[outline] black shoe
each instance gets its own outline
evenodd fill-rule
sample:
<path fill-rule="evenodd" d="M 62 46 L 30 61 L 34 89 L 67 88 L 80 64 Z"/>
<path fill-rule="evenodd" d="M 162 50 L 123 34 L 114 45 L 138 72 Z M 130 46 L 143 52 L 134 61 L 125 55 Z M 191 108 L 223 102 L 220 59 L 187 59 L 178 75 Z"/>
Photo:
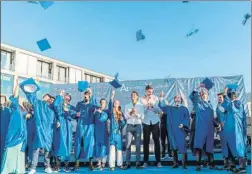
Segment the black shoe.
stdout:
<path fill-rule="evenodd" d="M 94 170 L 94 167 L 92 163 L 90 163 L 89 166 L 89 170 L 92 171 Z"/>
<path fill-rule="evenodd" d="M 165 158 L 165 153 L 162 153 L 162 154 L 161 158 Z"/>
<path fill-rule="evenodd" d="M 201 171 L 201 166 L 199 165 L 196 166 L 196 171 Z"/>
<path fill-rule="evenodd" d="M 172 168 L 178 168 L 180 166 L 178 165 L 180 164 L 176 163 L 174 164 L 173 164 Z"/>
<path fill-rule="evenodd" d="M 210 168 L 208 169 L 213 170 L 222 170 L 222 169 L 215 165 L 212 165 L 208 167 Z"/>
<path fill-rule="evenodd" d="M 168 156 L 170 158 L 172 158 L 173 157 L 171 153 L 169 153 Z"/>
<path fill-rule="evenodd" d="M 95 169 L 100 169 L 102 166 L 99 164 L 98 163 L 95 167 Z"/>
<path fill-rule="evenodd" d="M 181 165 L 183 166 L 183 169 L 187 169 L 187 168 L 186 164 Z"/>
<path fill-rule="evenodd" d="M 130 168 L 131 167 L 130 164 L 126 164 L 123 168 L 123 170 L 126 170 Z"/>
<path fill-rule="evenodd" d="M 142 169 L 142 167 L 140 163 L 136 163 L 136 169 Z"/>

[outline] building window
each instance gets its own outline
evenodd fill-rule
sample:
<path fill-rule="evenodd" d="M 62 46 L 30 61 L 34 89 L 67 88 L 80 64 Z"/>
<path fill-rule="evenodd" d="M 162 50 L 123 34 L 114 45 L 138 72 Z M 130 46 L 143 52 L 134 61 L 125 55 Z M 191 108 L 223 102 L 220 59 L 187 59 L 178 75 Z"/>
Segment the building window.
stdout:
<path fill-rule="evenodd" d="M 40 77 L 50 79 L 52 79 L 52 63 L 45 62 L 38 60 L 37 63 L 37 76 Z"/>
<path fill-rule="evenodd" d="M 102 80 L 102 78 L 92 75 L 86 74 L 85 75 L 86 82 L 87 81 L 91 83 L 95 83 L 103 81 Z"/>
<path fill-rule="evenodd" d="M 4 69 L 14 71 L 14 58 L 11 52 L 8 52 L 4 50 L 1 50 L 1 68 Z"/>
<path fill-rule="evenodd" d="M 67 82 L 67 68 L 59 66 L 57 66 L 58 79 L 56 80 L 63 82 Z"/>

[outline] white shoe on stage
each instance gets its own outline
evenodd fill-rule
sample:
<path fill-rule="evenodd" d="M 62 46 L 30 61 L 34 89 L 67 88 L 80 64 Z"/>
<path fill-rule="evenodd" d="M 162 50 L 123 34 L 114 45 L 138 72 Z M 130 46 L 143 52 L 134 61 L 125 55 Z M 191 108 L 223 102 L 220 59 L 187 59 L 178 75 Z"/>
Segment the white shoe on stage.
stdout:
<path fill-rule="evenodd" d="M 32 169 L 31 169 L 28 174 L 35 174 L 36 172 L 36 170 Z"/>
<path fill-rule="evenodd" d="M 52 169 L 49 167 L 45 169 L 45 172 L 48 173 L 53 173 Z"/>

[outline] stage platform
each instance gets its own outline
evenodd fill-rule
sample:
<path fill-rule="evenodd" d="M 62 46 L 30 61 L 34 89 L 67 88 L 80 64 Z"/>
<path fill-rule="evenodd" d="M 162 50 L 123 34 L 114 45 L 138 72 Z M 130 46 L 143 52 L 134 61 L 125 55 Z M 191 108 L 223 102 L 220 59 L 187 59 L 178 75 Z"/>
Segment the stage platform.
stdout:
<path fill-rule="evenodd" d="M 163 166 L 162 168 L 150 167 L 149 167 L 145 169 L 138 170 L 134 167 L 132 167 L 128 170 L 121 170 L 116 168 L 112 173 L 115 174 L 119 174 L 123 173 L 128 174 L 126 173 L 137 174 L 169 174 L 167 173 L 178 174 L 184 173 L 188 174 L 203 173 L 203 174 L 212 173 L 228 174 L 232 173 L 224 170 L 221 171 L 211 170 L 207 168 L 201 168 L 201 170 L 200 172 L 196 172 L 195 170 L 195 166 L 188 166 L 188 168 L 187 170 L 183 170 L 181 167 L 177 169 L 172 169 L 171 166 Z M 111 174 L 111 170 L 110 172 L 109 168 L 105 168 L 103 171 L 95 170 L 91 172 L 89 171 L 87 167 L 81 167 L 79 171 L 77 172 L 74 171 L 70 173 L 72 174 L 89 173 L 102 173 L 107 174 L 105 173 Z M 44 174 L 44 172 L 43 168 L 38 168 L 37 170 L 37 174 Z M 251 166 L 248 166 L 247 168 L 247 172 L 248 174 L 251 173 Z M 59 172 L 59 174 L 63 174 L 65 172 L 61 171 L 63 172 Z M 219 167 L 221 167 L 220 165 Z"/>
<path fill-rule="evenodd" d="M 219 152 L 215 152 L 214 154 L 214 158 L 217 165 L 223 165 L 223 157 L 221 153 Z M 188 151 L 188 165 L 192 165 L 192 166 L 196 165 L 195 156 L 192 155 L 191 151 Z M 168 166 L 166 165 L 171 166 L 172 164 L 172 158 L 164 157 L 161 161 L 163 165 Z M 149 157 L 149 165 L 153 166 L 154 164 L 155 166 L 155 158 L 154 154 L 150 154 Z M 136 159 L 136 158 L 135 154 L 132 154 L 131 157 L 131 162 L 133 166 Z M 43 162 L 44 160 L 43 156 L 40 156 L 39 161 L 39 166 L 43 166 Z M 80 165 L 83 166 L 87 166 L 88 164 L 88 162 L 86 161 L 80 160 Z M 247 158 L 248 159 L 247 163 L 250 164 L 251 164 L 251 153 L 248 153 Z M 72 166 L 74 161 L 75 161 L 74 157 L 72 154 L 70 161 L 70 165 Z M 181 163 L 182 154 L 178 154 L 178 156 L 180 163 Z M 125 152 L 124 151 L 123 156 L 124 161 L 127 159 L 125 159 L 126 157 Z M 143 159 L 143 153 L 141 156 L 141 159 Z M 204 157 L 201 158 L 204 159 Z"/>

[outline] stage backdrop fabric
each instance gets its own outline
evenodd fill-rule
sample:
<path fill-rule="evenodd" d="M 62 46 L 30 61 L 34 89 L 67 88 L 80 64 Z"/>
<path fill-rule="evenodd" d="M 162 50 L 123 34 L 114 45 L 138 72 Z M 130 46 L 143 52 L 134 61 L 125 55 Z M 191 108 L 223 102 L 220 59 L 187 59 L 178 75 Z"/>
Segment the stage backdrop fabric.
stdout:
<path fill-rule="evenodd" d="M 183 97 L 185 106 L 189 107 L 189 111 L 193 110 L 192 109 L 192 104 L 188 97 L 190 94 L 206 77 L 198 77 L 194 78 L 173 78 L 163 79 L 141 80 L 137 80 L 121 81 L 122 87 L 117 89 L 116 92 L 115 99 L 120 100 L 123 110 L 125 105 L 131 101 L 130 97 L 133 90 L 138 92 L 140 96 L 144 96 L 145 92 L 145 86 L 150 83 L 154 88 L 154 94 L 158 96 L 160 95 L 161 91 L 163 91 L 165 95 L 165 99 L 167 99 L 170 104 L 173 104 L 173 98 L 176 94 L 180 94 Z M 215 77 L 208 77 L 214 83 L 214 87 L 209 91 L 209 98 L 214 108 L 216 108 L 217 104 L 217 93 L 222 92 L 224 88 L 227 84 L 238 84 L 238 96 L 241 101 L 245 104 L 246 98 L 244 83 L 242 75 L 235 75 L 237 76 Z M 60 90 L 64 90 L 69 93 L 72 97 L 71 105 L 76 105 L 79 101 L 83 100 L 83 93 L 79 92 L 77 84 L 52 84 L 51 86 L 50 93 L 54 96 L 58 95 Z M 108 102 L 113 88 L 110 84 L 106 82 L 107 83 L 90 83 L 90 86 L 93 92 L 93 95 L 98 104 L 101 98 L 105 98 Z"/>

